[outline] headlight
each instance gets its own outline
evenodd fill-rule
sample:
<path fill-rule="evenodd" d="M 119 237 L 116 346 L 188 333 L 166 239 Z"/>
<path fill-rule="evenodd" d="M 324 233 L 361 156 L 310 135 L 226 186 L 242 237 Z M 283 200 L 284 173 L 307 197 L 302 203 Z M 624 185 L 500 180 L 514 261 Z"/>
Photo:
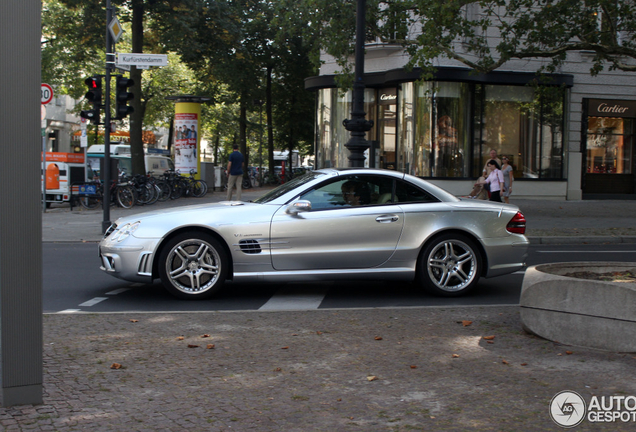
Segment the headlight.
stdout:
<path fill-rule="evenodd" d="M 140 224 L 140 220 L 132 223 L 127 223 L 122 226 L 118 228 L 112 236 L 111 241 L 116 242 L 121 242 L 129 236 L 136 231 Z"/>

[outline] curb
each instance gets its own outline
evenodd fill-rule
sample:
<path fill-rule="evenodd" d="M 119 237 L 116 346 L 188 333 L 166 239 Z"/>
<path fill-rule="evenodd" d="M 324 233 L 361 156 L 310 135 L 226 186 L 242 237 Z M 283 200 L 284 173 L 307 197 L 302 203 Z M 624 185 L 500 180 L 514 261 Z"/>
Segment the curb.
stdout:
<path fill-rule="evenodd" d="M 569 244 L 573 245 L 580 244 L 636 244 L 636 236 L 579 236 L 581 237 L 573 236 L 549 236 L 539 237 L 527 236 L 527 237 L 531 244 L 544 244 L 548 245 L 557 244 Z"/>

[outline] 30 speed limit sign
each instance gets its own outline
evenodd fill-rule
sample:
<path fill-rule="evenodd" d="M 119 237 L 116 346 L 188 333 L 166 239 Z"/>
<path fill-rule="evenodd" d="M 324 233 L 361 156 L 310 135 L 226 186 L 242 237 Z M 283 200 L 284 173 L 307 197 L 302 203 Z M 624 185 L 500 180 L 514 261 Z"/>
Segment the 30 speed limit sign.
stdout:
<path fill-rule="evenodd" d="M 52 87 L 48 84 L 42 83 L 41 86 L 41 104 L 44 105 L 48 104 L 52 100 L 53 96 L 53 91 Z"/>

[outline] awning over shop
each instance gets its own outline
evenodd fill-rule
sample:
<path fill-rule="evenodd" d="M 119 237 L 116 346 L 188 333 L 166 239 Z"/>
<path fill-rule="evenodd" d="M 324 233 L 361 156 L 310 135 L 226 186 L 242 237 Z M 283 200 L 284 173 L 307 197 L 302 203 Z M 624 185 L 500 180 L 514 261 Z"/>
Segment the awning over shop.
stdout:
<path fill-rule="evenodd" d="M 122 142 L 130 143 L 130 133 L 127 131 L 117 131 L 115 132 L 111 132 L 110 135 L 111 141 Z M 142 131 L 142 142 L 145 144 L 156 144 L 156 137 L 154 131 Z M 73 135 L 73 141 L 80 141 L 81 131 L 76 131 Z M 98 132 L 100 137 L 105 133 L 101 130 Z"/>

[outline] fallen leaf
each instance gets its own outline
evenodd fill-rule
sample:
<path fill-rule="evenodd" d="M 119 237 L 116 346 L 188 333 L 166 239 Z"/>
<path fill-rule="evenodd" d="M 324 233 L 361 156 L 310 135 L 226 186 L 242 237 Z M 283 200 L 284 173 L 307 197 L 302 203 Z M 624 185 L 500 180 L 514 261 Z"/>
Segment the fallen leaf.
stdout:
<path fill-rule="evenodd" d="M 367 379 L 369 381 L 374 381 L 378 379 L 378 377 L 376 376 L 368 376 Z"/>
<path fill-rule="evenodd" d="M 376 336 L 374 339 L 379 341 L 380 340 L 384 339 L 383 338 L 379 336 Z"/>
<path fill-rule="evenodd" d="M 339 401 L 339 402 L 343 400 L 340 398 L 338 398 L 337 401 Z"/>
<path fill-rule="evenodd" d="M 487 341 L 488 344 L 494 344 L 494 341 L 489 341 L 491 340 Z"/>
<path fill-rule="evenodd" d="M 299 335 L 295 333 L 293 334 L 291 335 L 293 336 L 297 336 Z"/>
<path fill-rule="evenodd" d="M 215 348 L 215 344 L 207 344 L 207 349 L 213 349 Z"/>
<path fill-rule="evenodd" d="M 568 351 L 564 352 L 568 355 L 570 355 L 574 353 L 571 351 Z"/>
<path fill-rule="evenodd" d="M 521 363 L 521 366 L 526 366 L 529 364 L 525 363 Z"/>
<path fill-rule="evenodd" d="M 179 340 L 184 340 L 184 337 L 182 336 L 180 336 L 175 339 Z"/>
<path fill-rule="evenodd" d="M 290 348 L 287 346 L 280 348 L 283 349 L 285 350 Z"/>
<path fill-rule="evenodd" d="M 457 354 L 452 354 L 452 358 L 458 358 L 461 357 Z"/>
<path fill-rule="evenodd" d="M 117 363 L 113 363 L 110 367 L 112 369 L 121 369 L 123 366 L 121 364 Z"/>
<path fill-rule="evenodd" d="M 493 335 L 489 336 L 484 336 L 483 339 L 486 340 L 494 340 L 495 338 L 495 336 Z"/>
<path fill-rule="evenodd" d="M 504 359 L 503 361 L 502 359 L 502 363 L 507 365 L 510 363 Z"/>
<path fill-rule="evenodd" d="M 466 320 L 462 321 L 462 324 L 464 327 L 469 326 L 472 324 L 472 321 L 469 321 Z"/>
<path fill-rule="evenodd" d="M 317 335 L 321 335 L 324 333 L 320 331 L 317 331 L 316 333 Z"/>
<path fill-rule="evenodd" d="M 135 319 L 130 319 L 130 322 L 135 323 L 139 321 Z"/>
<path fill-rule="evenodd" d="M 187 347 L 190 348 L 198 348 L 199 346 L 200 345 L 188 344 Z"/>
<path fill-rule="evenodd" d="M 418 367 L 415 365 L 411 365 L 410 367 L 411 369 L 415 369 Z"/>
<path fill-rule="evenodd" d="M 202 338 L 208 338 L 212 336 L 209 334 L 205 334 L 200 337 Z"/>
<path fill-rule="evenodd" d="M 279 367 L 278 366 L 277 368 L 273 370 L 276 372 L 280 372 L 283 370 Z"/>

